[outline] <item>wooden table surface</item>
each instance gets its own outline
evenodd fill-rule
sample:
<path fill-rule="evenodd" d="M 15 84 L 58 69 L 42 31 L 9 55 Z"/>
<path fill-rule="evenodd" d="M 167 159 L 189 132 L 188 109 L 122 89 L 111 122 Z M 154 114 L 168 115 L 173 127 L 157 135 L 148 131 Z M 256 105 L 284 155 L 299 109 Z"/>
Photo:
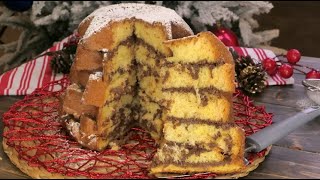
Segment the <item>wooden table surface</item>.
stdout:
<path fill-rule="evenodd" d="M 312 178 L 320 178 L 320 117 L 312 121 L 297 129 L 273 145 L 270 153 L 258 168 L 245 177 L 243 177 L 248 179 L 259 178 Z M 264 105 L 267 111 L 274 114 L 273 122 L 279 122 L 301 111 L 301 108 L 297 105 L 297 101 L 306 98 L 305 89 L 301 83 L 305 76 L 304 74 L 295 71 L 294 75 L 295 81 L 295 85 L 277 86 L 267 87 L 264 92 L 254 97 L 252 97 L 257 105 Z M 13 165 L 3 151 L 2 144 L 1 142 L 0 149 L 0 156 L 3 160 L 0 160 L 0 179 L 29 178 Z M 10 106 L 17 101 L 24 97 L 10 96 L 0 96 L 0 120 L 3 113 L 7 111 Z M 301 62 L 299 63 L 317 68 L 320 68 L 320 58 L 302 57 Z M 0 130 L 2 135 L 3 127 L 2 120 L 0 123 Z M 2 136 L 0 136 L 0 139 L 2 143 Z"/>

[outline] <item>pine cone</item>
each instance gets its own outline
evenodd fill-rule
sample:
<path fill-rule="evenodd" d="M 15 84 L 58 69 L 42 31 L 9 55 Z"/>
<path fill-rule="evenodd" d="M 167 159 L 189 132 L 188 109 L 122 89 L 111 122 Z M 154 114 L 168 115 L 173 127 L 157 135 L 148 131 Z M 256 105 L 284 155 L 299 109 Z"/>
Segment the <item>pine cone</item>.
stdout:
<path fill-rule="evenodd" d="M 246 67 L 241 71 L 239 76 L 238 79 L 239 86 L 241 87 L 246 91 L 252 94 L 259 93 L 265 88 L 265 74 L 262 68 L 258 66 L 254 65 L 255 66 L 250 65 Z"/>
<path fill-rule="evenodd" d="M 52 70 L 56 73 L 62 73 L 66 74 L 70 72 L 70 69 L 73 62 L 73 58 L 72 55 L 67 54 L 63 53 L 59 53 L 61 54 L 55 54 L 53 57 L 53 58 L 50 63 Z"/>
<path fill-rule="evenodd" d="M 245 91 L 252 94 L 260 93 L 266 86 L 265 82 L 266 80 L 265 76 L 265 72 L 261 64 L 256 64 L 250 56 L 243 57 L 243 56 L 240 57 L 234 50 L 230 49 L 231 52 L 233 56 L 235 63 L 236 78 L 238 83 L 239 87 Z"/>
<path fill-rule="evenodd" d="M 71 66 L 73 62 L 73 60 L 75 56 L 76 51 L 78 42 L 79 42 L 79 37 L 77 36 L 72 36 L 69 41 L 63 45 L 63 49 L 58 51 L 50 52 L 50 54 L 46 54 L 52 56 L 53 58 L 51 61 L 51 65 L 50 63 L 52 70 L 56 73 L 61 73 L 68 74 L 70 71 Z"/>

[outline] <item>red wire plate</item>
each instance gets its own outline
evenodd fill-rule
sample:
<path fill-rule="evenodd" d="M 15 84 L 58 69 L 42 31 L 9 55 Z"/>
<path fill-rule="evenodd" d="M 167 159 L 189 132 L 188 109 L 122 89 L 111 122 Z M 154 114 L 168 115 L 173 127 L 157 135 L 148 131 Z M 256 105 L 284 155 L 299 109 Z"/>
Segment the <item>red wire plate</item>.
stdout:
<path fill-rule="evenodd" d="M 149 175 L 148 167 L 156 151 L 156 145 L 148 133 L 139 128 L 133 128 L 129 141 L 118 150 L 106 150 L 98 152 L 82 148 L 77 142 L 68 135 L 63 123 L 59 121 L 58 112 L 59 104 L 58 97 L 64 90 L 69 83 L 68 79 L 63 79 L 51 83 L 40 89 L 35 90 L 31 95 L 27 95 L 24 99 L 14 104 L 7 112 L 3 114 L 3 120 L 5 127 L 4 136 L 7 147 L 17 152 L 19 161 L 25 161 L 32 168 L 44 169 L 50 173 L 55 173 L 70 177 L 95 178 L 153 178 Z M 247 136 L 271 124 L 272 122 L 272 114 L 266 112 L 264 106 L 255 106 L 250 98 L 237 90 L 233 97 L 234 116 L 237 124 L 244 129 Z M 209 173 L 191 175 L 187 178 L 214 178 L 217 174 Z M 266 150 L 259 153 L 251 153 L 248 160 L 252 162 L 257 158 L 266 156 Z M 61 85 L 61 90 L 54 92 L 48 90 L 57 85 Z M 23 171 L 32 176 L 31 172 Z"/>

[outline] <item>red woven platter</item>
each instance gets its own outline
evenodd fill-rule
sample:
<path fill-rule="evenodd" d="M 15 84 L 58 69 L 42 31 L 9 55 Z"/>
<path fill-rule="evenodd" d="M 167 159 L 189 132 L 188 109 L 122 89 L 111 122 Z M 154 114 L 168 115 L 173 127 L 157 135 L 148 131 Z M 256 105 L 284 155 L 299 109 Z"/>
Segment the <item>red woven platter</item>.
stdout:
<path fill-rule="evenodd" d="M 149 175 L 148 167 L 156 150 L 156 145 L 148 133 L 138 127 L 132 129 L 128 143 L 124 145 L 118 150 L 105 150 L 101 152 L 92 151 L 84 148 L 69 136 L 58 116 L 59 101 L 58 97 L 65 89 L 69 83 L 67 78 L 50 83 L 46 86 L 40 89 L 35 90 L 31 95 L 27 95 L 24 99 L 14 104 L 7 112 L 3 114 L 4 129 L 3 140 L 4 149 L 11 161 L 23 172 L 34 178 L 141 178 L 154 178 Z M 247 136 L 271 124 L 272 122 L 272 114 L 266 112 L 264 106 L 256 106 L 250 98 L 237 89 L 233 97 L 234 116 L 237 124 L 244 129 Z M 250 163 L 244 172 L 223 176 L 226 177 L 241 177 L 246 175 L 257 167 L 259 163 L 263 161 L 270 149 L 270 147 L 259 153 L 249 153 L 249 159 Z M 183 178 L 214 178 L 218 175 L 211 173 L 202 173 L 189 176 L 183 176 Z M 59 91 L 51 91 L 58 85 L 61 87 Z"/>

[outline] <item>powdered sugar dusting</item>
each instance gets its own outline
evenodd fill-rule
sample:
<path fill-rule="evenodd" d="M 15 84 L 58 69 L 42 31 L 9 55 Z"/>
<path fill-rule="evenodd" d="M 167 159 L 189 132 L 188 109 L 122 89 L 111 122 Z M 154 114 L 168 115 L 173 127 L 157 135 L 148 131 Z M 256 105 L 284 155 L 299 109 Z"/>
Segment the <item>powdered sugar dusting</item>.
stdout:
<path fill-rule="evenodd" d="M 67 127 L 72 136 L 74 136 L 74 137 L 78 134 L 79 134 L 80 127 L 80 123 L 78 122 L 73 121 L 69 121 L 67 124 Z"/>
<path fill-rule="evenodd" d="M 78 92 L 82 92 L 82 91 L 79 85 L 75 83 L 71 84 L 70 87 L 69 85 L 67 89 L 70 90 L 77 91 Z"/>
<path fill-rule="evenodd" d="M 194 34 L 189 26 L 174 10 L 160 6 L 143 4 L 135 3 L 125 3 L 119 4 L 111 5 L 104 7 L 98 9 L 88 16 L 84 21 L 92 17 L 92 20 L 83 38 L 84 39 L 88 38 L 93 34 L 99 31 L 104 27 L 111 21 L 118 21 L 133 18 L 140 19 L 151 24 L 157 22 L 158 22 L 165 26 L 168 35 L 168 39 L 172 39 L 171 23 L 180 24 L 183 28 L 187 30 L 192 34 Z"/>
<path fill-rule="evenodd" d="M 97 142 L 97 138 L 96 134 L 92 134 L 88 136 L 89 141 L 88 144 L 89 146 L 93 144 L 96 144 Z"/>
<path fill-rule="evenodd" d="M 96 72 L 92 74 L 90 74 L 89 79 L 90 80 L 97 80 L 102 78 L 103 73 L 101 72 Z"/>

